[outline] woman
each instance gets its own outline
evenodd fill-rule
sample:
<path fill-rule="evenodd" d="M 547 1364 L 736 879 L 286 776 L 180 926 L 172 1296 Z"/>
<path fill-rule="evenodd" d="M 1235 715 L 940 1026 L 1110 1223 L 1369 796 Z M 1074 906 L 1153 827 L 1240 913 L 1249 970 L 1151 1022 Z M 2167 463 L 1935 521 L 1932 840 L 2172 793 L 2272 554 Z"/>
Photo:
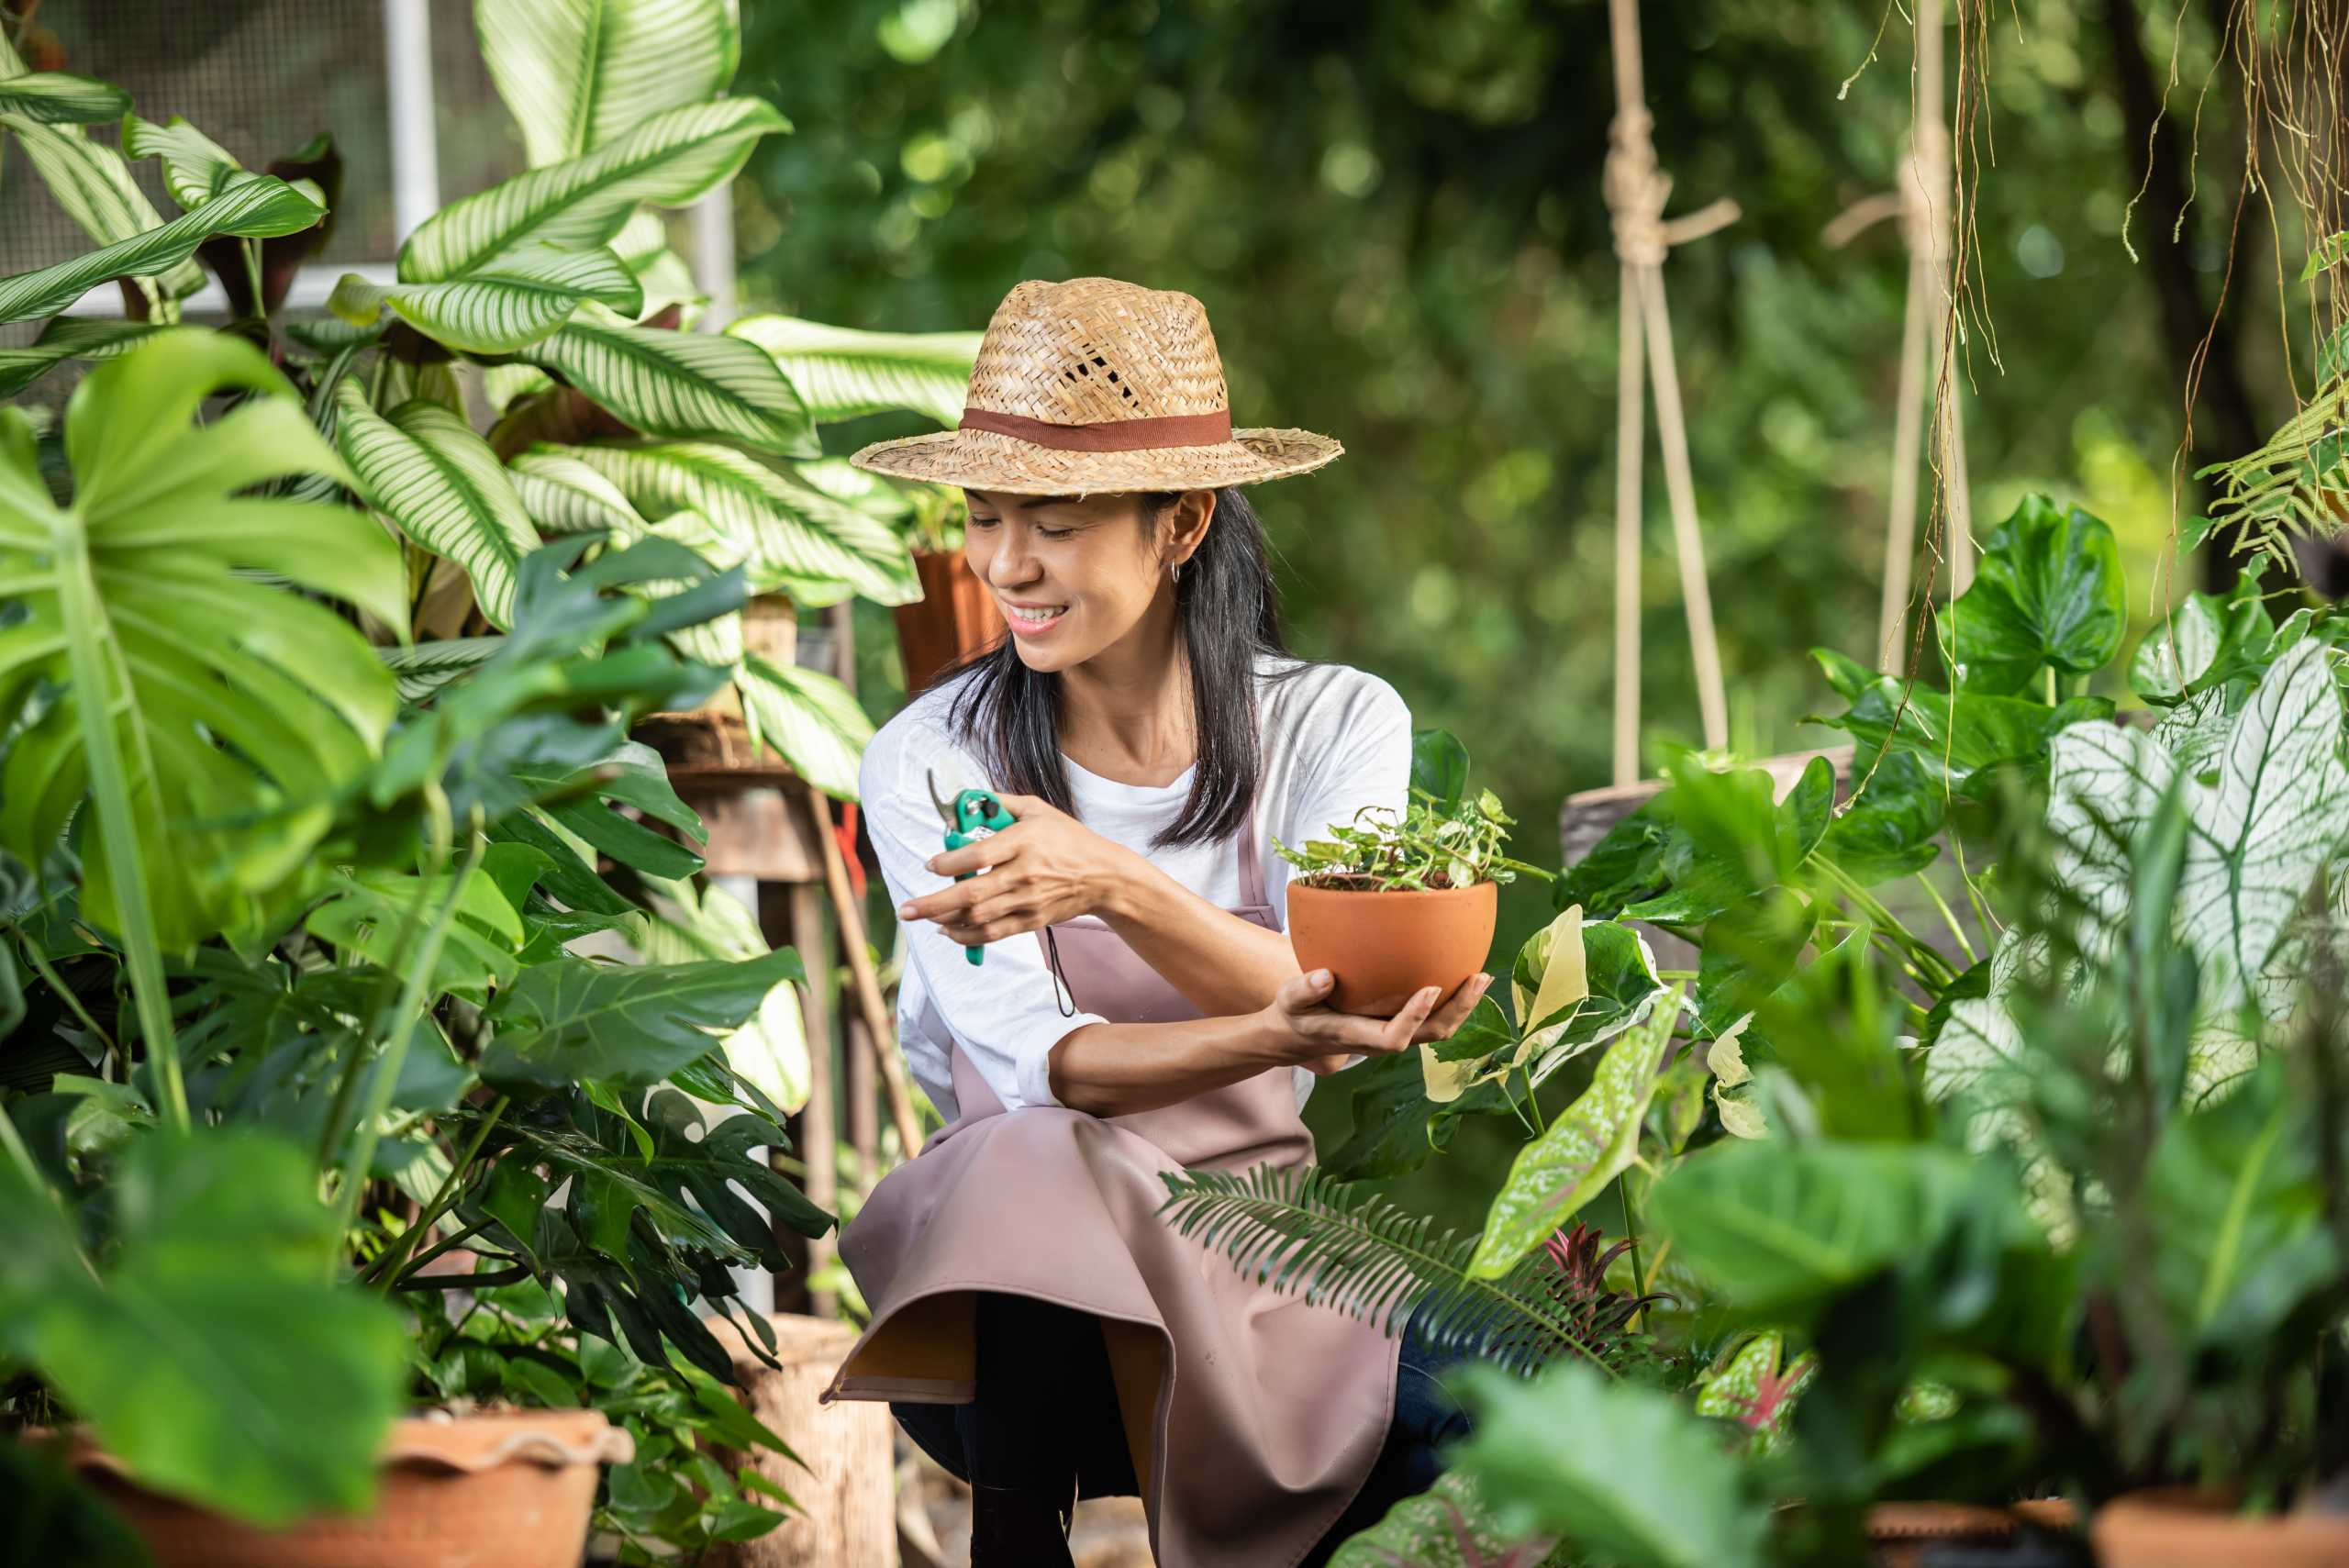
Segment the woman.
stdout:
<path fill-rule="evenodd" d="M 1480 974 L 1443 999 L 1431 988 L 1363 1018 L 1330 1009 L 1329 973 L 1301 974 L 1281 925 L 1286 871 L 1269 841 L 1298 842 L 1408 794 L 1410 717 L 1390 686 L 1364 673 L 1286 657 L 1262 528 L 1238 486 L 1308 472 L 1340 455 L 1338 442 L 1299 430 L 1232 430 L 1224 380 L 1202 306 L 1190 296 L 1091 278 L 1018 285 L 996 311 L 977 356 L 960 430 L 863 449 L 858 467 L 964 488 L 969 564 L 1002 604 L 1010 637 L 911 704 L 874 737 L 862 772 L 866 819 L 907 935 L 900 1037 L 914 1073 L 951 1123 L 880 1184 L 840 1243 L 874 1317 L 824 1397 L 888 1399 L 916 1441 L 974 1486 L 974 1563 L 1068 1564 L 1065 1528 L 1074 1496 L 1140 1493 L 1158 1562 L 1169 1568 L 1289 1568 L 1313 1562 L 1434 1475 L 1433 1442 L 1464 1428 L 1417 1343 L 1259 1285 L 1159 1217 L 1165 1172 L 1309 1162 L 1314 1148 L 1297 1112 L 1315 1075 L 1453 1033 L 1490 981 Z M 1018 825 L 966 849 L 943 853 L 936 797 L 981 783 L 997 790 Z"/>

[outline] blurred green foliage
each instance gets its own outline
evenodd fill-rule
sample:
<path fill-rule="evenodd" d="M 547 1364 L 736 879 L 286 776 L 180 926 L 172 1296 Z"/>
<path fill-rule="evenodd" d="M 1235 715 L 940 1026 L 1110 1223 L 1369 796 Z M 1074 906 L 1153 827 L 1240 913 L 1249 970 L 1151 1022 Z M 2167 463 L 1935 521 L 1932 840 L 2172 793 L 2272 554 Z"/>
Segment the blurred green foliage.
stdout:
<path fill-rule="evenodd" d="M 1300 651 L 1374 669 L 1399 687 L 1419 724 L 1451 728 L 1521 823 L 1516 853 L 1553 863 L 1559 800 L 1609 779 L 1618 269 L 1598 182 L 1614 99 L 1602 0 L 771 0 L 748 9 L 740 90 L 772 96 L 798 129 L 764 146 L 737 189 L 746 304 L 871 328 L 979 328 L 1013 283 L 1099 272 L 1197 294 L 1210 309 L 1241 423 L 1308 426 L 1343 439 L 1350 455 L 1319 474 L 1261 490 Z M 1801 718 L 1829 700 L 1801 651 L 1820 643 L 1873 663 L 1906 264 L 1893 224 L 1831 250 L 1820 230 L 1851 203 L 1892 185 L 1911 106 L 1906 15 L 1863 1 L 1695 0 L 1646 9 L 1646 83 L 1677 212 L 1731 195 L 1742 221 L 1675 253 L 1666 270 L 1736 745 L 1750 756 L 1834 741 Z M 2127 571 L 2132 643 L 2154 614 L 2155 563 L 2166 553 L 2183 373 L 2162 330 L 2155 272 L 2170 215 L 2128 203 L 2138 183 L 2109 26 L 2115 0 L 2053 0 L 1998 15 L 1987 40 L 1989 114 L 1977 131 L 1979 284 L 1997 335 L 1968 334 L 1974 513 L 1986 528 L 2032 489 L 2068 495 L 2113 524 Z M 1645 763 L 1698 739 L 1694 691 L 1651 419 L 1642 616 Z M 2223 90 L 2203 108 L 2202 204 L 2184 260 L 2215 300 L 2242 139 Z M 2287 411 L 2272 328 L 2244 331 L 2248 380 Z M 2210 53 L 2200 8 L 2178 23 L 2185 115 Z M 2240 267 L 2230 313 L 2276 319 L 2263 262 Z M 1540 887 L 1520 884 L 1505 903 L 1501 951 L 1543 917 Z M 2165 8 L 2137 40 L 2156 82 L 2167 72 L 2173 19 Z M 876 419 L 827 432 L 839 450 L 915 426 Z M 860 640 L 877 676 L 893 640 L 877 616 Z"/>

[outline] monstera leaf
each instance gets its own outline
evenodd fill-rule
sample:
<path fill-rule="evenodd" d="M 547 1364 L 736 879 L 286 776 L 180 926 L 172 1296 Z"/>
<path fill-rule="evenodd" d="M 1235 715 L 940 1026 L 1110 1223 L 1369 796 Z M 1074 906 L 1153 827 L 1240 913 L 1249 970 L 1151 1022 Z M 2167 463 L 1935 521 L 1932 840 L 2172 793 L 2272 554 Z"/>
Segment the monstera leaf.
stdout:
<path fill-rule="evenodd" d="M 475 0 L 475 22 L 485 66 L 522 133 L 529 161 L 535 167 L 573 159 L 606 145 L 653 115 L 710 99 L 731 81 L 740 55 L 739 31 L 726 0 Z"/>
<path fill-rule="evenodd" d="M 528 968 L 499 996 L 491 1017 L 497 1031 L 480 1069 L 485 1080 L 514 1094 L 551 1092 L 584 1078 L 621 1085 L 650 1086 L 718 1047 L 720 1034 L 738 1029 L 755 1015 L 775 984 L 805 979 L 796 953 L 786 949 L 749 962 L 618 966 L 572 957 Z"/>
<path fill-rule="evenodd" d="M 347 380 L 337 388 L 337 442 L 353 471 L 362 497 L 418 543 L 463 570 L 484 617 L 500 629 L 511 629 L 518 563 L 538 545 L 538 538 L 509 478 L 492 450 L 461 417 L 435 403 L 411 399 L 384 417 L 374 412 L 357 385 Z M 408 610 L 403 603 L 391 624 L 404 627 Z"/>
<path fill-rule="evenodd" d="M 364 1508 L 375 1495 L 377 1449 L 405 1395 L 406 1333 L 398 1316 L 373 1295 L 330 1283 L 342 1254 L 340 1228 L 317 1197 L 315 1166 L 305 1150 L 257 1133 L 208 1130 L 195 1136 L 150 1133 L 130 1141 L 109 1186 L 119 1241 L 98 1272 L 82 1259 L 76 1236 L 50 1197 L 0 1161 L 0 1228 L 10 1239 L 0 1262 L 0 1354 L 36 1370 L 136 1478 L 159 1489 L 267 1527 L 320 1512 Z"/>
<path fill-rule="evenodd" d="M 2027 498 L 1987 539 L 1973 584 L 1936 622 L 1943 653 L 1960 689 L 2000 696 L 2019 692 L 2042 668 L 2077 677 L 2101 669 L 2119 653 L 2127 622 L 2118 546 L 2108 525 L 2077 507 L 2064 511 L 2043 495 Z"/>
<path fill-rule="evenodd" d="M 862 331 L 777 316 L 756 316 L 739 319 L 727 329 L 729 336 L 747 340 L 767 354 L 796 388 L 810 417 L 819 425 L 901 409 L 914 411 L 950 428 L 959 422 L 981 335 L 974 332 L 905 334 Z"/>
<path fill-rule="evenodd" d="M 438 283 L 466 277 L 518 251 L 539 245 L 573 250 L 604 246 L 617 237 L 640 203 L 683 206 L 729 180 L 740 170 L 759 137 L 791 128 L 782 115 L 759 99 L 729 98 L 659 112 L 591 153 L 532 170 L 443 208 L 412 232 L 398 254 L 397 273 L 402 284 Z"/>
<path fill-rule="evenodd" d="M 65 446 L 76 489 L 67 506 L 54 506 L 38 471 L 22 414 L 0 411 L 0 577 L 27 615 L 0 633 L 0 709 L 14 713 L 38 684 L 53 684 L 61 695 L 10 742 L 0 770 L 0 845 L 38 864 L 85 796 L 83 910 L 103 927 L 150 927 L 166 947 L 185 949 L 230 922 L 239 892 L 268 888 L 298 867 L 328 824 L 332 794 L 368 767 L 395 710 L 394 683 L 363 639 L 332 610 L 247 576 L 261 570 L 395 620 L 404 613 L 396 547 L 363 516 L 341 507 L 253 496 L 251 487 L 292 473 L 349 477 L 310 424 L 299 397 L 250 343 L 184 328 L 163 333 L 94 372 L 76 391 L 65 416 Z M 206 399 L 224 391 L 249 396 L 208 426 L 194 422 Z"/>

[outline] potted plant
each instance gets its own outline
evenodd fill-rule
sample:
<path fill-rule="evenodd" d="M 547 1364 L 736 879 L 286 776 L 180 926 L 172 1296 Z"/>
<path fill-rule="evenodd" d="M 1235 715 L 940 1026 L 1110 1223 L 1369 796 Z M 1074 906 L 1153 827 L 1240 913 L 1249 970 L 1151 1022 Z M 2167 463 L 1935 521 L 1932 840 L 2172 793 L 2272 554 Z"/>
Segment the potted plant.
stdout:
<path fill-rule="evenodd" d="M 1467 795 L 1465 749 L 1447 732 L 1431 729 L 1415 739 L 1413 778 L 1405 807 L 1364 806 L 1350 824 L 1330 826 L 1329 835 L 1295 849 L 1274 839 L 1274 850 L 1297 870 L 1286 892 L 1288 932 L 1303 970 L 1330 969 L 1335 980 L 1331 1005 L 1349 1012 L 1391 1014 L 1421 987 L 1435 985 L 1447 995 L 1480 967 L 1490 949 L 1497 914 L 1497 886 L 1523 872 L 1546 878 L 1551 874 L 1501 852 L 1513 821 L 1491 790 Z"/>
<path fill-rule="evenodd" d="M 965 506 L 958 490 L 899 483 L 896 487 L 906 495 L 914 563 L 922 590 L 919 599 L 896 606 L 894 614 L 909 697 L 926 690 L 941 674 L 995 645 L 1005 634 L 1005 622 L 994 595 L 971 571 L 963 550 Z"/>

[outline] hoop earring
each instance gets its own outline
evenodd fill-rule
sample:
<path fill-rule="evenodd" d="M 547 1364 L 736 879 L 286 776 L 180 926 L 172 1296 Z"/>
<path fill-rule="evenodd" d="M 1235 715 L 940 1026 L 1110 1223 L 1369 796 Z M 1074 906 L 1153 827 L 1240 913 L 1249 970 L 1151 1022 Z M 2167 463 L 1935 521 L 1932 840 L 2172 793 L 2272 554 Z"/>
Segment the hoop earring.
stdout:
<path fill-rule="evenodd" d="M 1170 575 L 1174 586 L 1179 589 L 1180 577 L 1184 562 L 1176 562 L 1170 569 Z"/>

